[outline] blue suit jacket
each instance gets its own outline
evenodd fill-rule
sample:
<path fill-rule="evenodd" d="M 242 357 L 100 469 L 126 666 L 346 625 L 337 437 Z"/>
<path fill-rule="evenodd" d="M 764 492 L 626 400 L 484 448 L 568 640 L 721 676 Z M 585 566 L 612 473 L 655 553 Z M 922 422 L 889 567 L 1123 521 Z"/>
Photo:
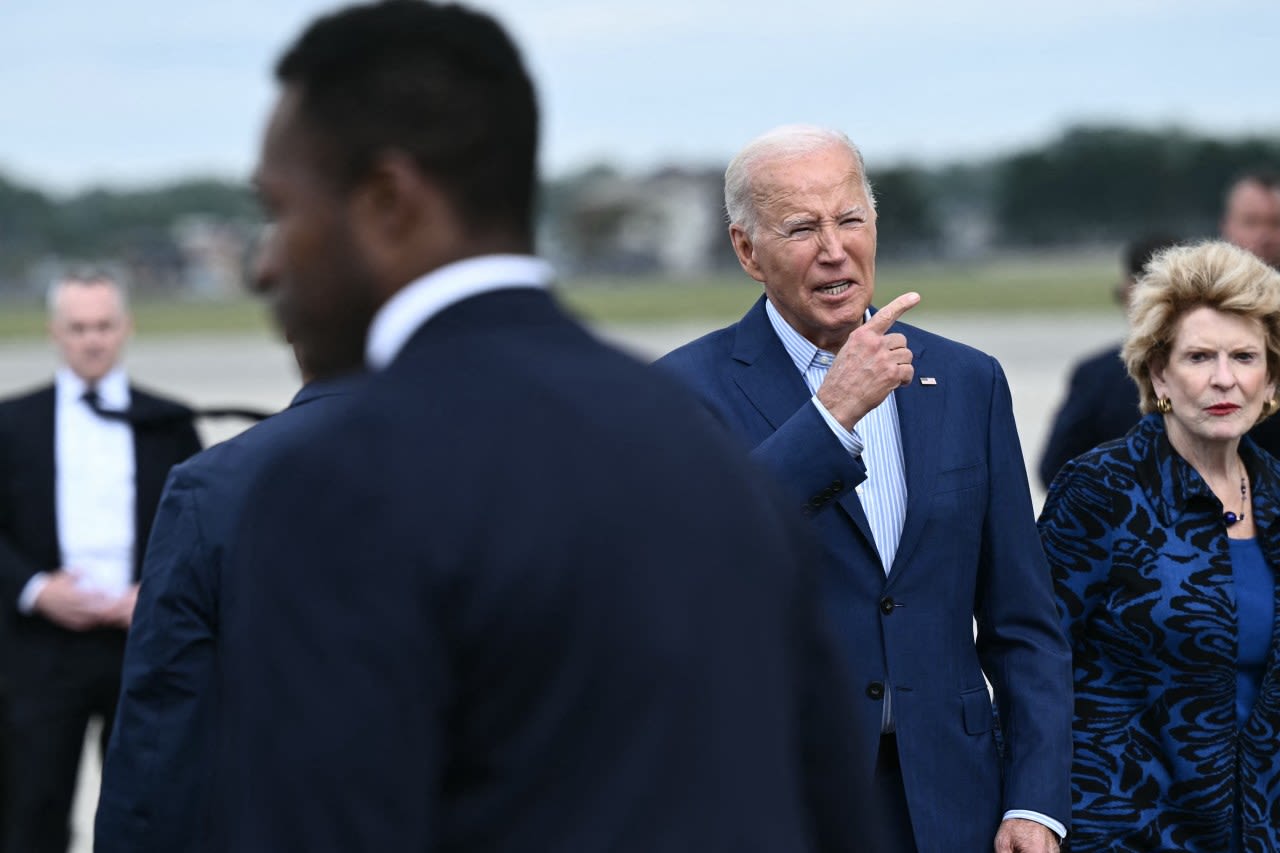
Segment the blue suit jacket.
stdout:
<path fill-rule="evenodd" d="M 820 599 L 805 560 L 804 527 L 785 521 L 770 484 L 739 454 L 726 449 L 719 429 L 678 385 L 598 342 L 561 312 L 546 293 L 523 287 L 468 298 L 427 321 L 341 418 L 318 427 L 266 467 L 249 500 L 227 578 L 241 590 L 225 628 L 233 646 L 226 661 L 228 849 L 243 853 L 430 851 L 733 851 L 737 853 L 867 849 L 869 773 L 861 773 L 846 720 L 853 703 L 822 625 Z"/>
<path fill-rule="evenodd" d="M 101 853 L 154 851 L 165 853 L 205 849 L 210 834 L 208 798 L 215 743 L 219 628 L 221 619 L 224 558 L 250 481 L 264 462 L 296 439 L 301 425 L 345 405 L 356 378 L 310 383 L 298 392 L 288 409 L 172 469 L 163 495 L 143 564 L 142 582 L 125 653 L 121 695 L 105 763 L 95 829 L 95 850 Z"/>
<path fill-rule="evenodd" d="M 915 381 L 894 393 L 901 426 L 908 504 L 896 559 L 887 579 L 854 487 L 866 477 L 862 462 L 849 456 L 810 401 L 811 394 L 769 323 L 762 298 L 738 324 L 705 336 L 662 358 L 660 366 L 685 381 L 714 413 L 790 489 L 796 514 L 808 514 L 825 548 L 825 595 L 864 706 L 855 722 L 864 755 L 875 754 L 883 684 L 892 684 L 894 717 L 912 823 L 919 850 L 989 850 L 1001 815 L 1008 808 L 1033 810 L 1068 823 L 1071 683 L 1068 651 L 1055 612 L 1048 569 L 1038 539 L 1006 381 L 996 360 L 968 347 L 901 323 L 896 325 L 914 354 Z M 993 684 L 1005 738 L 1001 758 L 984 674 Z"/>

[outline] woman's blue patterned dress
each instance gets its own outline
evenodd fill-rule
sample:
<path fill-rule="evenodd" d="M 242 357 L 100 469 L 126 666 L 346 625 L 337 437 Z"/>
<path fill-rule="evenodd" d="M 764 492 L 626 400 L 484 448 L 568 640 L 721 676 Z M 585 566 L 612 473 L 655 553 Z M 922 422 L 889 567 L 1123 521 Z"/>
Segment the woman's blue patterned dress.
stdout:
<path fill-rule="evenodd" d="M 1233 848 L 1232 831 L 1240 810 L 1241 849 L 1250 853 L 1280 852 L 1280 670 L 1275 619 L 1255 703 L 1243 727 L 1237 723 L 1237 598 L 1223 507 L 1197 472 L 1172 449 L 1160 415 L 1148 415 L 1124 438 L 1101 446 L 1066 465 L 1053 482 L 1038 525 L 1053 573 L 1060 615 L 1072 647 L 1075 691 L 1072 827 L 1068 842 L 1071 851 L 1184 851 L 1188 853 L 1225 853 Z M 1280 464 L 1245 437 L 1239 450 L 1250 475 L 1257 540 L 1269 567 L 1280 567 Z M 1277 588 L 1273 576 L 1270 592 L 1273 612 Z"/>

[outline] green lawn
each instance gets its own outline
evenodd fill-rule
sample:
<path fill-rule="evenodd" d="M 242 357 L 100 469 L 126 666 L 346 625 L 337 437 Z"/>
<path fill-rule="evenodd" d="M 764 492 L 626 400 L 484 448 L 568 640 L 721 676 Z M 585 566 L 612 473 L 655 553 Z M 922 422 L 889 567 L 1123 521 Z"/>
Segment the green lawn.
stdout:
<path fill-rule="evenodd" d="M 965 312 L 1028 313 L 1115 311 L 1111 294 L 1118 272 L 1118 261 L 1056 257 L 1051 259 L 1003 260 L 997 262 L 933 264 L 880 264 L 875 303 L 883 305 L 899 294 L 914 289 L 922 294 L 922 302 L 912 315 Z M 693 319 L 728 322 L 739 317 L 760 292 L 760 286 L 740 273 L 705 279 L 685 281 L 652 278 L 570 281 L 558 286 L 563 299 L 581 316 L 600 323 L 657 322 Z M 138 301 L 134 306 L 137 329 L 146 336 L 209 333 L 262 332 L 271 326 L 265 310 L 257 300 L 248 297 L 224 302 Z M 38 336 L 44 334 L 44 310 L 38 302 L 0 302 L 0 340 Z"/>
<path fill-rule="evenodd" d="M 1103 312 L 1116 311 L 1111 294 L 1118 275 L 1118 262 L 1111 261 L 1054 259 L 1042 261 L 1024 260 L 951 265 L 929 264 L 895 265 L 881 264 L 877 273 L 876 303 L 882 305 L 898 295 L 912 290 L 922 293 L 922 304 L 912 313 L 992 312 L 996 313 Z M 760 294 L 760 285 L 741 274 L 687 282 L 635 279 L 566 283 L 561 289 L 563 297 L 583 316 L 599 322 L 656 322 L 675 319 L 733 320 Z"/>
<path fill-rule="evenodd" d="M 270 330 L 270 321 L 263 304 L 251 297 L 224 301 L 139 301 L 132 305 L 136 330 L 145 335 L 179 335 L 195 333 L 250 333 Z M 35 302 L 0 302 L 0 340 L 38 336 L 45 334 L 45 317 L 43 304 Z"/>

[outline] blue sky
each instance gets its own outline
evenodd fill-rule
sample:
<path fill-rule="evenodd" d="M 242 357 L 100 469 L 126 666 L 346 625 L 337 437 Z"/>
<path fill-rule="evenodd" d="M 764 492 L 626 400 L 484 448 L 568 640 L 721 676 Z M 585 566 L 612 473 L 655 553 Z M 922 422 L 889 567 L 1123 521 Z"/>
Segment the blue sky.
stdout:
<path fill-rule="evenodd" d="M 721 165 L 747 139 L 779 123 L 809 121 L 841 127 L 860 143 L 873 167 L 910 159 L 927 163 L 979 156 L 1044 141 L 1071 121 L 1115 121 L 1154 127 L 1176 125 L 1213 134 L 1280 134 L 1280 4 L 1272 0 L 1083 0 L 1039 4 L 1016 0 L 881 0 L 796 4 L 767 0 L 484 0 L 472 4 L 497 14 L 520 42 L 540 90 L 544 114 L 543 168 L 552 176 L 603 160 L 634 171 L 672 162 Z M 0 0 L 0 172 L 60 192 L 99 184 L 140 186 L 198 172 L 242 179 L 252 168 L 260 128 L 275 94 L 269 69 L 280 50 L 312 16 L 336 4 L 311 0 L 230 0 L 200 5 L 151 0 Z"/>

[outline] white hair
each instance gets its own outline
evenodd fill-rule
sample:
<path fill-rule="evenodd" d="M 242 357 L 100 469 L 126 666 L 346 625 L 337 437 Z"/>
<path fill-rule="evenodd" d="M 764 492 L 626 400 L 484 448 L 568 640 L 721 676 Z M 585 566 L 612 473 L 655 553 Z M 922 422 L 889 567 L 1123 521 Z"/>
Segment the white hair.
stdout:
<path fill-rule="evenodd" d="M 845 133 L 818 125 L 792 124 L 777 127 L 753 139 L 733 158 L 725 172 L 725 206 L 729 224 L 741 227 L 750 235 L 754 235 L 758 214 L 753 196 L 758 167 L 766 162 L 796 158 L 833 147 L 846 149 L 855 161 L 865 194 L 874 211 L 875 201 L 861 152 Z"/>
<path fill-rule="evenodd" d="M 46 305 L 49 316 L 53 317 L 57 312 L 58 298 L 64 288 L 70 286 L 105 285 L 116 291 L 122 313 L 128 313 L 128 295 L 124 286 L 109 272 L 98 270 L 81 270 L 75 272 L 58 276 L 49 283 L 46 292 Z"/>

